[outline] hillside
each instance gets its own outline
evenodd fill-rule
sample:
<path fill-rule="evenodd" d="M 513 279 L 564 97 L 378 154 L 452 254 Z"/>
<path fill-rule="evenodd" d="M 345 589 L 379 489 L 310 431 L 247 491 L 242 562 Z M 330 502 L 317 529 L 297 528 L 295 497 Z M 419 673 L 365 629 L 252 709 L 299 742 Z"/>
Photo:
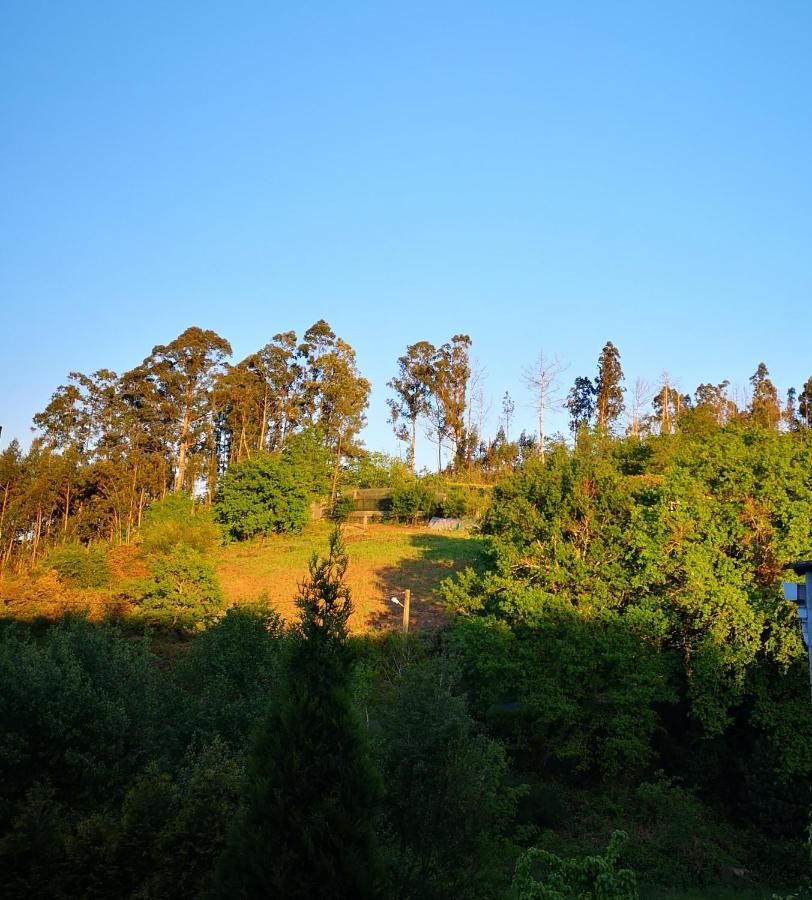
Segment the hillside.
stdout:
<path fill-rule="evenodd" d="M 444 613 L 436 591 L 442 579 L 475 564 L 479 556 L 483 541 L 465 532 L 448 534 L 435 532 L 425 527 L 409 527 L 379 524 L 367 527 L 347 526 L 345 536 L 349 556 L 348 581 L 355 607 L 350 624 L 354 632 L 400 627 L 402 611 L 389 600 L 409 588 L 412 593 L 411 620 L 413 629 L 433 628 L 442 620 Z M 326 523 L 313 523 L 301 535 L 278 535 L 223 547 L 217 554 L 216 569 L 219 581 L 230 603 L 239 604 L 266 596 L 273 607 L 287 620 L 296 618 L 295 597 L 298 584 L 306 573 L 308 561 L 314 551 L 322 552 L 331 528 Z"/>

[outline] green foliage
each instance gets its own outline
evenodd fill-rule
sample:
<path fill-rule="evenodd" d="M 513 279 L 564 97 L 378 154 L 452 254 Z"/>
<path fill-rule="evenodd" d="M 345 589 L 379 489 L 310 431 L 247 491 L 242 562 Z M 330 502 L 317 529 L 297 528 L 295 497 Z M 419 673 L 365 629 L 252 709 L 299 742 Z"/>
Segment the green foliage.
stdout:
<path fill-rule="evenodd" d="M 441 511 L 443 516 L 451 518 L 462 518 L 469 514 L 469 507 L 467 498 L 464 492 L 459 488 L 451 488 L 442 501 L 441 506 Z"/>
<path fill-rule="evenodd" d="M 616 697 L 630 681 L 622 672 L 646 672 L 647 683 L 664 687 L 651 695 L 647 707 L 657 720 L 651 703 L 683 697 L 692 721 L 710 738 L 727 734 L 736 722 L 738 708 L 749 708 L 751 727 L 765 730 L 775 751 L 774 777 L 809 776 L 809 706 L 802 710 L 801 646 L 796 623 L 779 590 L 780 562 L 804 554 L 812 511 L 812 441 L 774 432 L 732 427 L 702 441 L 668 438 L 651 440 L 649 457 L 636 453 L 637 476 L 623 473 L 629 459 L 622 444 L 581 435 L 573 452 L 561 446 L 548 455 L 546 464 L 530 463 L 498 485 L 482 528 L 490 537 L 491 571 L 480 578 L 468 574 L 446 588 L 446 598 L 457 612 L 507 624 L 513 631 L 547 632 L 552 620 L 580 633 L 603 632 L 616 649 L 614 669 L 595 679 L 594 694 Z M 790 695 L 797 736 L 781 745 L 778 734 L 789 735 L 789 718 L 761 703 L 765 684 L 773 695 L 779 682 Z M 584 684 L 585 673 L 571 683 Z"/>
<path fill-rule="evenodd" d="M 289 436 L 282 452 L 282 459 L 296 474 L 298 480 L 309 496 L 314 498 L 326 496 L 330 491 L 333 460 L 330 451 L 325 446 L 321 437 L 316 431 L 309 429 Z"/>
<path fill-rule="evenodd" d="M 362 488 L 380 488 L 389 487 L 407 478 L 409 474 L 409 467 L 399 459 L 388 454 L 380 452 L 366 452 L 361 454 L 351 462 L 345 473 L 344 480 L 355 487 Z"/>
<path fill-rule="evenodd" d="M 180 756 L 194 742 L 207 744 L 222 739 L 235 748 L 245 747 L 268 707 L 268 695 L 279 678 L 283 630 L 280 618 L 259 604 L 253 607 L 234 607 L 199 634 L 167 674 L 163 703 L 165 708 L 173 711 L 174 725 L 171 738 L 164 746 Z"/>
<path fill-rule="evenodd" d="M 233 539 L 242 540 L 258 535 L 300 531 L 308 520 L 313 484 L 282 455 L 261 454 L 231 466 L 223 477 L 215 504 L 215 516 Z"/>
<path fill-rule="evenodd" d="M 9 626 L 0 630 L 0 720 L 3 724 L 0 736 L 0 822 L 36 783 L 49 784 L 57 800 L 69 799 L 74 803 L 93 805 L 126 781 L 150 751 L 149 713 L 155 675 L 152 658 L 144 644 L 122 639 L 115 629 L 91 625 L 82 619 L 65 619 L 37 639 L 23 626 Z"/>
<path fill-rule="evenodd" d="M 70 587 L 88 589 L 104 587 L 109 583 L 110 577 L 105 550 L 98 547 L 88 547 L 78 544 L 68 544 L 53 550 L 45 557 L 42 564 L 43 568 L 55 570 L 63 583 Z"/>
<path fill-rule="evenodd" d="M 222 610 L 223 596 L 213 568 L 199 552 L 180 543 L 168 553 L 153 560 L 149 576 L 133 582 L 129 588 L 140 619 L 150 625 L 165 627 L 193 628 Z"/>
<path fill-rule="evenodd" d="M 619 856 L 627 837 L 625 833 L 617 831 L 613 835 L 603 855 L 588 856 L 580 859 L 563 859 L 547 851 L 534 848 L 527 851 L 517 862 L 512 887 L 513 895 L 518 900 L 636 900 L 639 896 L 634 872 L 628 869 L 617 868 Z"/>
<path fill-rule="evenodd" d="M 515 792 L 506 786 L 508 762 L 503 746 L 482 734 L 468 712 L 458 667 L 449 657 L 441 656 L 409 664 L 403 659 L 373 701 L 372 714 L 380 731 L 378 745 L 385 785 L 384 821 L 387 838 L 388 896 L 411 898 L 480 897 L 490 894 L 497 887 L 511 849 L 503 837 L 515 809 Z"/>
<path fill-rule="evenodd" d="M 419 519 L 427 517 L 433 514 L 437 507 L 436 492 L 431 482 L 426 479 L 411 479 L 395 486 L 392 492 L 392 514 L 399 519 L 414 523 Z"/>
<path fill-rule="evenodd" d="M 340 522 L 344 522 L 353 511 L 355 507 L 355 500 L 349 495 L 338 496 L 330 512 L 330 517 L 333 521 Z"/>
<path fill-rule="evenodd" d="M 183 494 L 169 494 L 163 499 L 152 503 L 145 509 L 142 526 L 138 538 L 142 554 L 149 556 L 170 553 L 182 545 L 204 555 L 209 552 L 221 542 L 221 534 L 213 519 L 211 510 L 203 508 L 188 496 Z"/>
<path fill-rule="evenodd" d="M 219 870 L 218 895 L 225 897 L 283 896 L 287 897 L 362 898 L 376 895 L 380 876 L 373 827 L 380 786 L 368 753 L 365 736 L 349 693 L 350 660 L 346 644 L 346 625 L 352 608 L 349 593 L 343 582 L 347 561 L 338 530 L 332 535 L 328 557 L 311 559 L 308 579 L 299 587 L 300 623 L 291 634 L 283 687 L 258 730 L 247 765 L 242 804 Z"/>

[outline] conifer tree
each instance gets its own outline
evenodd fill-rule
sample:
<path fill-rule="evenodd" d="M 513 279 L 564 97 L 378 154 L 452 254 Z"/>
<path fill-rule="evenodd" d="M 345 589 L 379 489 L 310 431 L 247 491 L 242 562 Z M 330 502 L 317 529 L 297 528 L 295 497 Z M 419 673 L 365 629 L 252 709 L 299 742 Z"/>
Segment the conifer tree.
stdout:
<path fill-rule="evenodd" d="M 798 397 L 798 414 L 800 422 L 807 427 L 812 427 L 812 376 L 805 383 Z"/>
<path fill-rule="evenodd" d="M 608 341 L 601 352 L 598 362 L 598 374 L 595 381 L 595 387 L 597 426 L 602 429 L 609 429 L 623 410 L 623 394 L 626 390 L 621 385 L 624 378 L 620 362 L 620 356 L 619 352 L 612 342 Z"/>
<path fill-rule="evenodd" d="M 290 634 L 284 686 L 257 733 L 247 768 L 241 810 L 220 863 L 216 897 L 329 898 L 365 898 L 378 896 L 380 880 L 373 826 L 380 790 L 379 777 L 370 760 L 364 732 L 352 706 L 348 686 L 351 661 L 346 640 L 347 624 L 352 608 L 349 590 L 343 583 L 348 561 L 338 528 L 332 535 L 327 558 L 312 557 L 308 577 L 300 586 L 297 604 L 301 612 L 300 621 Z"/>

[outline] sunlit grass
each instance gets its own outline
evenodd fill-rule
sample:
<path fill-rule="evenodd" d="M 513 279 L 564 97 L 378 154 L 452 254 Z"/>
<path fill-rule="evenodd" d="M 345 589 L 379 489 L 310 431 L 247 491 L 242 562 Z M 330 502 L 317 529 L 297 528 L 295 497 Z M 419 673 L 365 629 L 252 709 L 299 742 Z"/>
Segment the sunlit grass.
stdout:
<path fill-rule="evenodd" d="M 436 590 L 442 579 L 477 562 L 482 548 L 482 540 L 463 532 L 441 533 L 424 528 L 376 524 L 363 529 L 359 526 L 344 526 L 349 561 L 347 582 L 351 590 L 355 608 L 350 626 L 356 631 L 397 626 L 402 612 L 389 599 L 409 588 L 412 593 L 412 628 L 436 627 L 443 620 L 443 610 Z M 276 536 L 224 547 L 217 553 L 217 573 L 227 597 L 233 604 L 253 601 L 263 596 L 285 619 L 294 619 L 297 613 L 294 600 L 299 583 L 306 574 L 311 554 L 324 552 L 331 527 L 328 523 L 313 523 L 300 535 Z"/>

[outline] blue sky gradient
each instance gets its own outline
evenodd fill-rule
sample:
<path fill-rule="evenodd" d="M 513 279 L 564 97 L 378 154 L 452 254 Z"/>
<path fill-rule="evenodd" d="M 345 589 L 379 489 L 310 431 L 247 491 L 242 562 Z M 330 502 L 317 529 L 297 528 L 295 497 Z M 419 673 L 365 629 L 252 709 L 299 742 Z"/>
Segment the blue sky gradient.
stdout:
<path fill-rule="evenodd" d="M 127 369 L 191 324 L 214 329 L 232 342 L 237 360 L 283 330 L 302 331 L 321 316 L 356 348 L 361 369 L 374 385 L 365 440 L 372 448 L 397 449 L 386 419 L 386 384 L 406 343 L 468 332 L 487 371 L 494 429 L 501 395 L 508 389 L 517 400 L 517 428 L 534 426 L 519 375 L 541 348 L 570 362 L 565 379 L 594 372 L 600 347 L 609 338 L 618 346 L 629 383 L 638 375 L 653 381 L 666 368 L 687 392 L 703 381 L 744 383 L 763 359 L 782 391 L 812 375 L 810 295 L 812 284 L 812 4 L 804 2 L 367 3 L 55 3 L 11 1 L 0 10 L 0 418 L 2 441 L 29 437 L 30 420 L 70 370 Z"/>

